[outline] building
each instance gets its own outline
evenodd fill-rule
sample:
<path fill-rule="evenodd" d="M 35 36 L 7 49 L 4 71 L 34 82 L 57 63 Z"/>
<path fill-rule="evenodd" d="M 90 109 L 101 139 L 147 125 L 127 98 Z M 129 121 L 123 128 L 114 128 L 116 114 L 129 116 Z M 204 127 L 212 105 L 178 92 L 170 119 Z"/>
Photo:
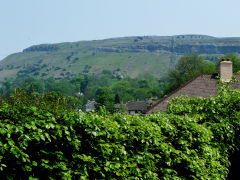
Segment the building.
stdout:
<path fill-rule="evenodd" d="M 93 101 L 88 101 L 84 106 L 83 104 L 82 110 L 83 112 L 87 112 L 94 111 L 96 109 L 95 106 L 97 103 L 95 100 L 91 100 Z"/>
<path fill-rule="evenodd" d="M 198 96 L 207 98 L 213 96 L 217 95 L 217 91 L 218 87 L 217 83 L 218 77 L 217 79 L 218 74 L 201 74 L 186 83 L 185 84 L 166 96 L 157 102 L 146 110 L 146 114 L 149 114 L 155 111 L 166 111 L 167 105 L 170 100 L 175 97 L 181 95 L 185 95 L 191 97 Z M 219 75 L 223 82 L 231 82 L 229 81 L 233 78 L 231 77 L 234 76 L 239 80 L 239 82 L 231 84 L 234 89 L 240 89 L 240 74 L 233 74 L 232 71 L 232 63 L 229 58 L 228 60 L 223 59 L 220 63 L 219 70 Z"/>
<path fill-rule="evenodd" d="M 154 97 L 147 99 L 143 100 L 131 101 L 126 103 L 125 105 L 127 110 L 130 115 L 137 114 L 135 113 L 145 114 L 148 108 L 152 106 L 156 101 L 161 100 L 157 98 L 159 97 Z"/>
<path fill-rule="evenodd" d="M 136 101 L 128 102 L 126 103 L 126 107 L 130 115 L 132 115 L 138 113 L 145 114 L 145 113 L 149 106 L 148 105 L 147 101 L 143 100 L 141 101 Z"/>

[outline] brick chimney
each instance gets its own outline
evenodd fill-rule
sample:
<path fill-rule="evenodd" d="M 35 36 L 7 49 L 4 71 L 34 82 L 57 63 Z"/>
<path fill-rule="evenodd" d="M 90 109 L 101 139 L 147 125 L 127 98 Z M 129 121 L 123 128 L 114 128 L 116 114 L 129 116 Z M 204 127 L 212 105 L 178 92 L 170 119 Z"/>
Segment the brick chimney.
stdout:
<path fill-rule="evenodd" d="M 222 59 L 221 63 L 220 61 L 219 70 L 220 78 L 221 78 L 223 82 L 230 82 L 232 78 L 233 73 L 232 72 L 232 63 L 230 59 Z"/>

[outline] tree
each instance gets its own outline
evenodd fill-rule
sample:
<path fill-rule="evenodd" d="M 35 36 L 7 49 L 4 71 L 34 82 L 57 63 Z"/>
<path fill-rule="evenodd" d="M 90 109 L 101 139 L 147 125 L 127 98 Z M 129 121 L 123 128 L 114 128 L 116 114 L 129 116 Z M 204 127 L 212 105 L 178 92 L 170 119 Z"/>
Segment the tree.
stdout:
<path fill-rule="evenodd" d="M 149 81 L 145 79 L 142 79 L 138 81 L 138 84 L 139 88 L 150 88 Z"/>
<path fill-rule="evenodd" d="M 223 56 L 216 62 L 215 67 L 218 72 L 219 65 L 222 59 L 230 59 L 232 61 L 233 65 L 233 73 L 236 73 L 240 71 L 240 58 L 236 55 L 238 54 L 233 53 L 229 53 L 227 54 L 224 56 Z"/>
<path fill-rule="evenodd" d="M 116 94 L 114 100 L 115 104 L 119 104 L 120 102 L 120 98 L 118 94 Z"/>
<path fill-rule="evenodd" d="M 80 91 L 84 93 L 89 83 L 89 77 L 85 75 L 83 81 L 81 81 L 80 86 Z"/>
<path fill-rule="evenodd" d="M 114 112 L 116 108 L 115 109 L 114 100 L 114 96 L 112 92 L 109 88 L 105 87 L 97 89 L 96 94 L 96 101 L 98 104 L 96 108 L 97 108 L 98 111 L 101 106 L 105 106 L 106 110 L 112 113 Z"/>
<path fill-rule="evenodd" d="M 133 100 L 134 99 L 133 95 L 134 97 L 134 90 L 129 82 L 130 81 L 122 80 L 120 81 L 119 81 L 112 85 L 111 88 L 114 94 L 118 94 L 120 98 L 120 102 L 125 102 L 129 100 Z"/>
<path fill-rule="evenodd" d="M 204 60 L 203 57 L 200 56 L 196 54 L 191 54 L 193 55 L 187 55 L 183 56 L 178 60 L 174 70 L 170 70 L 168 73 L 166 89 L 165 88 L 165 93 L 168 93 L 172 91 L 187 81 L 191 79 L 199 74 L 204 73 L 214 73 L 215 71 L 215 69 L 213 63 Z"/>

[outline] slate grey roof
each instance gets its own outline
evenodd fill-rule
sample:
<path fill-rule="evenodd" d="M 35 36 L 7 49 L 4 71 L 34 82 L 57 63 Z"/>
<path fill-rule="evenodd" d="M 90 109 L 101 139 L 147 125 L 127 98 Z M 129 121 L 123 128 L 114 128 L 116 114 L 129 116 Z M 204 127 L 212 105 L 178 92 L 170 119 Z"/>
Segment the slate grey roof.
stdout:
<path fill-rule="evenodd" d="M 147 110 L 148 106 L 148 105 L 147 101 L 135 101 L 131 102 L 127 102 L 126 105 L 128 111 L 138 111 L 145 112 Z"/>
<path fill-rule="evenodd" d="M 95 105 L 98 103 L 94 100 L 92 101 L 88 101 L 84 106 L 83 104 L 82 111 L 87 112 L 96 110 L 95 109 Z"/>
<path fill-rule="evenodd" d="M 150 114 L 154 111 L 166 111 L 167 105 L 168 102 L 174 97 L 181 95 L 186 95 L 190 97 L 197 96 L 206 97 L 215 96 L 217 93 L 217 88 L 218 88 L 216 75 L 212 74 L 200 74 L 177 89 L 160 100 L 152 106 L 151 107 L 147 109 L 146 114 Z M 240 74 L 234 74 L 234 76 L 238 79 L 238 83 L 233 83 L 232 86 L 235 89 L 240 89 Z"/>

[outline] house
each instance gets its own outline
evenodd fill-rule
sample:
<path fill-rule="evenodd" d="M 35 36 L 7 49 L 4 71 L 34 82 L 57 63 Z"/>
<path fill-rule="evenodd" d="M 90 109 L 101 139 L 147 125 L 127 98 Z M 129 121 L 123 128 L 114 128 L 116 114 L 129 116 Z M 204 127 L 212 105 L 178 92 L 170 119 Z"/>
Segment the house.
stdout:
<path fill-rule="evenodd" d="M 205 97 L 205 98 L 217 95 L 217 91 L 218 87 L 217 83 L 218 77 L 217 79 L 217 74 L 201 74 L 186 83 L 185 84 L 166 96 L 157 102 L 146 110 L 146 114 L 149 114 L 155 111 L 166 111 L 167 105 L 170 100 L 175 97 L 181 95 L 186 95 L 190 97 L 198 96 Z M 233 78 L 231 77 L 234 76 L 239 80 L 238 83 L 233 83 L 232 86 L 235 89 L 240 89 L 240 74 L 233 74 L 232 71 L 232 63 L 229 58 L 228 60 L 223 59 L 220 63 L 219 68 L 219 75 L 223 82 L 231 82 L 229 81 Z"/>
<path fill-rule="evenodd" d="M 88 101 L 84 106 L 83 104 L 82 111 L 84 112 L 88 112 L 96 110 L 95 109 L 95 105 L 98 103 L 94 100 L 90 101 Z"/>
<path fill-rule="evenodd" d="M 143 114 L 145 114 L 148 108 L 152 106 L 154 102 L 155 103 L 158 99 L 159 101 L 158 97 L 151 97 L 153 98 L 143 100 L 131 101 L 126 103 L 125 105 L 130 115 L 138 113 Z"/>
<path fill-rule="evenodd" d="M 148 108 L 148 106 L 147 101 L 143 100 L 141 101 L 134 101 L 128 102 L 126 103 L 126 107 L 130 115 L 132 115 L 138 113 L 144 114 Z"/>

